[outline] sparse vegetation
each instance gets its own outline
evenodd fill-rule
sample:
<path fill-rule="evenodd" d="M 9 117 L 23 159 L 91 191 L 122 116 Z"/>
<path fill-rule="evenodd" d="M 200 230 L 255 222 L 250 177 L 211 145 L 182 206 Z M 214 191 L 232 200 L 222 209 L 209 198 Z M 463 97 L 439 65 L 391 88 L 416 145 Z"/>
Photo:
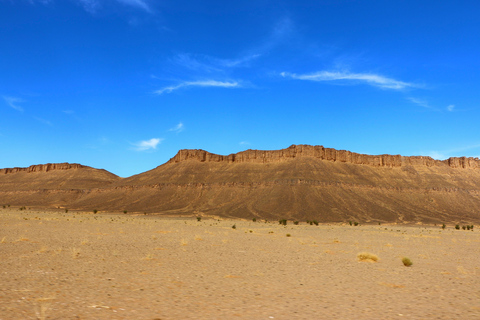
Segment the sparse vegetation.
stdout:
<path fill-rule="evenodd" d="M 374 254 L 366 252 L 362 252 L 358 254 L 357 257 L 360 260 L 358 261 L 373 262 L 377 262 L 379 257 Z"/>
<path fill-rule="evenodd" d="M 252 221 L 255 222 L 256 222 L 256 218 L 253 218 Z"/>
<path fill-rule="evenodd" d="M 94 215 L 95 214 L 99 211 L 95 209 L 93 211 Z"/>
<path fill-rule="evenodd" d="M 196 217 L 198 222 L 202 221 L 201 220 L 201 217 Z"/>
<path fill-rule="evenodd" d="M 354 222 L 354 226 L 358 226 L 360 224 L 358 222 Z"/>
<path fill-rule="evenodd" d="M 353 224 L 353 222 L 351 221 L 349 221 L 349 225 L 352 226 Z"/>
<path fill-rule="evenodd" d="M 410 267 L 413 263 L 409 258 L 405 257 L 403 259 L 402 257 L 402 262 L 404 265 L 405 266 Z"/>
<path fill-rule="evenodd" d="M 123 213 L 126 214 L 127 214 L 127 210 L 124 210 Z"/>
<path fill-rule="evenodd" d="M 299 221 L 294 221 L 294 224 L 297 225 L 299 224 Z"/>
<path fill-rule="evenodd" d="M 315 220 L 312 221 L 313 223 L 314 224 L 317 226 L 319 225 L 319 222 Z"/>
<path fill-rule="evenodd" d="M 65 213 L 68 213 L 68 209 L 65 209 Z"/>
<path fill-rule="evenodd" d="M 445 229 L 446 227 L 446 225 L 444 223 L 442 226 L 442 229 Z"/>
<path fill-rule="evenodd" d="M 458 230 L 460 229 L 460 227 L 457 223 L 457 225 L 455 225 L 455 229 Z"/>
<path fill-rule="evenodd" d="M 236 229 L 236 225 L 235 223 L 232 227 L 232 229 Z"/>
<path fill-rule="evenodd" d="M 286 226 L 287 224 L 287 220 L 285 219 L 281 219 L 280 221 L 279 219 L 279 224 Z"/>

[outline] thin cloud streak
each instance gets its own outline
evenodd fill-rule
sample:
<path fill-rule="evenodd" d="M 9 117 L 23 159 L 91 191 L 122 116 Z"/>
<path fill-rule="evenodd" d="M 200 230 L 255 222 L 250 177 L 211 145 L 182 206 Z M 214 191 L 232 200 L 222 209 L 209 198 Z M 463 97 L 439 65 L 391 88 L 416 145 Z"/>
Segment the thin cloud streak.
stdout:
<path fill-rule="evenodd" d="M 429 105 L 429 103 L 425 100 L 412 97 L 408 97 L 407 100 L 411 101 L 412 103 L 416 104 L 425 108 L 432 109 L 436 110 L 436 109 Z"/>
<path fill-rule="evenodd" d="M 136 151 L 140 151 L 153 150 L 157 148 L 158 144 L 159 144 L 165 139 L 155 138 L 151 138 L 153 139 L 138 142 L 138 143 L 133 144 L 135 145 L 135 149 Z"/>
<path fill-rule="evenodd" d="M 385 77 L 380 75 L 368 73 L 356 73 L 332 71 L 321 71 L 316 73 L 306 74 L 299 74 L 284 72 L 280 74 L 283 77 L 288 77 L 293 79 L 315 81 L 319 82 L 324 81 L 339 81 L 344 80 L 351 81 L 364 82 L 370 85 L 384 89 L 400 90 L 411 87 L 417 87 L 413 84 Z"/>
<path fill-rule="evenodd" d="M 183 82 L 175 86 L 170 86 L 154 91 L 154 93 L 160 95 L 164 93 L 170 93 L 181 88 L 186 87 L 213 87 L 232 88 L 241 87 L 241 85 L 237 82 L 236 81 L 232 82 L 227 82 L 212 80 L 206 80 L 204 81 L 189 81 Z"/>
<path fill-rule="evenodd" d="M 124 4 L 142 9 L 149 13 L 152 11 L 146 2 L 147 1 L 141 0 L 116 0 L 119 2 Z"/>
<path fill-rule="evenodd" d="M 464 155 L 458 155 L 458 153 L 467 151 L 471 150 L 480 149 L 480 144 L 472 144 L 474 145 L 469 145 L 457 148 L 449 149 L 450 150 L 436 151 L 431 151 L 424 153 L 427 155 L 435 159 L 442 160 L 450 158 L 451 157 L 462 156 Z"/>
<path fill-rule="evenodd" d="M 3 96 L 3 98 L 7 104 L 8 105 L 12 108 L 18 111 L 22 112 L 25 110 L 20 106 L 18 104 L 26 101 L 20 98 L 5 96 Z"/>
<path fill-rule="evenodd" d="M 171 131 L 175 132 L 177 133 L 182 132 L 185 128 L 183 123 L 181 122 L 174 127 L 168 130 Z"/>

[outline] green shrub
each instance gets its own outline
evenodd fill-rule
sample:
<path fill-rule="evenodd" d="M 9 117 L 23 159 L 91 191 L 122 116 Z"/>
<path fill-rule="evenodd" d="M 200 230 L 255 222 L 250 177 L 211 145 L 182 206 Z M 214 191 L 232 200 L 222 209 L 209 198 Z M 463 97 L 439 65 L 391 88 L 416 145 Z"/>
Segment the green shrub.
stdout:
<path fill-rule="evenodd" d="M 201 221 L 201 217 L 196 217 L 197 221 L 200 222 Z"/>
<path fill-rule="evenodd" d="M 351 227 L 353 223 L 351 222 L 353 221 L 349 221 L 349 224 Z"/>
<path fill-rule="evenodd" d="M 291 234 L 286 234 L 286 237 L 291 237 Z"/>
<path fill-rule="evenodd" d="M 319 224 L 319 222 L 315 220 L 313 220 L 313 225 L 314 223 L 317 227 Z"/>
<path fill-rule="evenodd" d="M 93 211 L 94 215 L 95 214 L 99 211 L 95 209 Z"/>
<path fill-rule="evenodd" d="M 279 224 L 284 225 L 286 226 L 287 224 L 287 220 L 285 219 L 281 219 L 280 221 L 279 219 Z"/>
<path fill-rule="evenodd" d="M 65 213 L 68 213 L 68 209 L 65 209 Z"/>
<path fill-rule="evenodd" d="M 402 262 L 404 265 L 405 266 L 410 267 L 413 263 L 409 258 L 405 257 L 403 259 L 402 257 Z"/>
<path fill-rule="evenodd" d="M 236 229 L 236 225 L 235 223 L 232 227 L 232 229 Z"/>
<path fill-rule="evenodd" d="M 446 225 L 444 223 L 442 226 L 442 229 L 445 229 L 446 227 Z"/>
<path fill-rule="evenodd" d="M 126 214 L 127 214 L 127 210 L 124 210 L 123 213 Z"/>
<path fill-rule="evenodd" d="M 252 221 L 255 222 L 256 222 L 256 218 L 253 218 Z"/>
<path fill-rule="evenodd" d="M 354 226 L 358 226 L 359 223 L 358 222 L 354 222 Z"/>
<path fill-rule="evenodd" d="M 466 228 L 466 226 L 462 226 L 462 229 L 465 230 Z"/>
<path fill-rule="evenodd" d="M 468 225 L 466 226 L 467 230 L 470 230 L 470 225 Z"/>
<path fill-rule="evenodd" d="M 294 221 L 294 224 L 297 225 L 299 224 L 299 221 Z"/>
<path fill-rule="evenodd" d="M 457 223 L 457 225 L 455 225 L 455 229 L 458 230 L 460 229 L 460 227 Z"/>

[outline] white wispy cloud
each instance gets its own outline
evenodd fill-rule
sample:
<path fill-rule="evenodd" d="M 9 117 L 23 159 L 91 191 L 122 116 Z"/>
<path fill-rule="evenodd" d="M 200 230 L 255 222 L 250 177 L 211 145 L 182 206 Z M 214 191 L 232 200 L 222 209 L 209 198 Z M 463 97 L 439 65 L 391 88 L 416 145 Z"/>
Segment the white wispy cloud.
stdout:
<path fill-rule="evenodd" d="M 447 106 L 447 111 L 451 112 L 454 111 L 455 107 L 456 106 L 452 104 Z"/>
<path fill-rule="evenodd" d="M 243 145 L 250 145 L 250 142 L 246 141 L 242 141 L 238 144 Z"/>
<path fill-rule="evenodd" d="M 157 148 L 158 144 L 159 144 L 165 139 L 157 138 L 151 138 L 153 139 L 138 142 L 134 144 L 135 148 L 136 151 L 140 151 L 153 150 Z"/>
<path fill-rule="evenodd" d="M 423 108 L 434 109 L 435 111 L 435 108 L 430 105 L 426 100 L 413 97 L 409 97 L 406 99 L 413 103 L 420 106 L 425 107 Z"/>
<path fill-rule="evenodd" d="M 26 101 L 22 99 L 14 97 L 7 96 L 3 96 L 4 101 L 12 108 L 18 111 L 22 112 L 25 110 L 18 104 Z"/>
<path fill-rule="evenodd" d="M 235 81 L 231 82 L 226 81 L 206 80 L 202 81 L 189 81 L 183 82 L 174 86 L 168 86 L 155 91 L 153 92 L 156 94 L 160 95 L 164 93 L 170 93 L 175 90 L 177 90 L 184 87 L 213 87 L 232 88 L 241 87 L 240 83 Z"/>
<path fill-rule="evenodd" d="M 185 128 L 183 123 L 181 122 L 179 123 L 174 127 L 170 129 L 169 130 L 169 131 L 173 131 L 178 133 L 183 131 Z"/>
<path fill-rule="evenodd" d="M 95 0 L 77 0 L 80 5 L 84 8 L 84 10 L 90 13 L 94 13 L 99 9 L 100 5 L 99 1 Z"/>
<path fill-rule="evenodd" d="M 318 82 L 325 81 L 350 81 L 363 83 L 384 89 L 400 90 L 411 87 L 417 87 L 414 84 L 397 80 L 376 74 L 368 73 L 353 73 L 341 71 L 320 71 L 309 74 L 299 74 L 284 72 L 280 74 L 281 76 L 299 80 L 318 81 Z"/>
<path fill-rule="evenodd" d="M 148 12 L 151 12 L 151 9 L 146 0 L 117 0 L 118 2 L 134 7 L 138 7 L 136 8 L 142 9 Z"/>
<path fill-rule="evenodd" d="M 422 153 L 435 159 L 442 160 L 452 157 L 465 156 L 463 153 L 473 150 L 480 149 L 480 144 L 476 143 L 477 144 L 472 144 L 444 150 L 435 150 Z M 475 157 L 477 156 L 472 156 Z"/>
<path fill-rule="evenodd" d="M 36 117 L 34 116 L 33 118 L 38 121 L 49 126 L 53 126 L 52 122 L 48 120 L 42 118 Z"/>
<path fill-rule="evenodd" d="M 103 5 L 107 4 L 107 2 L 103 0 L 72 0 L 81 6 L 86 11 L 92 14 L 96 13 Z M 115 0 L 115 2 L 128 6 L 143 10 L 149 13 L 152 13 L 152 10 L 147 0 Z M 32 4 L 39 3 L 45 5 L 47 5 L 54 2 L 55 0 L 27 0 Z M 56 0 L 56 1 L 60 2 L 60 0 Z"/>

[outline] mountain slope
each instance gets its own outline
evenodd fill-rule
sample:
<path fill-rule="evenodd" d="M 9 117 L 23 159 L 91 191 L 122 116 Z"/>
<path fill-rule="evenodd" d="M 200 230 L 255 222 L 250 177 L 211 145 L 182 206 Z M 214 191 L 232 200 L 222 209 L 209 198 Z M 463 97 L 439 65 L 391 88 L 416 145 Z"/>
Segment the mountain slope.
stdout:
<path fill-rule="evenodd" d="M 480 160 L 471 158 L 451 158 L 442 162 L 428 157 L 408 157 L 386 155 L 372 156 L 315 146 L 298 145 L 281 150 L 268 151 L 250 150 L 226 156 L 212 154 L 202 150 L 181 150 L 168 162 L 154 169 L 125 179 L 113 178 L 101 183 L 96 172 L 99 185 L 95 187 L 71 190 L 58 188 L 48 192 L 63 196 L 54 198 L 56 204 L 63 199 L 69 208 L 144 212 L 182 215 L 187 214 L 208 215 L 252 219 L 250 218 L 313 220 L 325 222 L 354 220 L 366 222 L 404 221 L 409 222 L 480 222 Z M 43 201 L 37 192 L 20 200 L 38 205 L 53 205 L 47 201 Z M 54 188 L 55 183 L 47 182 Z"/>

